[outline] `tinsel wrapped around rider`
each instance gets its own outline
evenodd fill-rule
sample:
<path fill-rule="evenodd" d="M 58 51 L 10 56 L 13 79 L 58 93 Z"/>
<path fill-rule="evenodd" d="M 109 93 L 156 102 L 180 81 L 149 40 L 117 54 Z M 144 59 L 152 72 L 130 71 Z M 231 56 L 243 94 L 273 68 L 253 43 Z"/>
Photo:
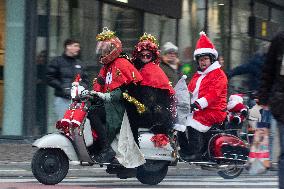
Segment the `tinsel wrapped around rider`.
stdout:
<path fill-rule="evenodd" d="M 128 91 L 130 95 L 134 97 L 141 103 L 145 106 L 145 112 L 141 113 L 137 112 L 136 107 L 132 104 L 127 104 L 127 111 L 129 118 L 130 123 L 134 137 L 137 142 L 138 132 L 138 128 L 150 128 L 154 134 L 167 134 L 172 127 L 175 114 L 174 101 L 174 90 L 171 85 L 168 78 L 163 71 L 159 66 L 160 58 L 157 41 L 154 36 L 145 33 L 140 39 L 133 52 L 132 56 L 132 62 L 139 71 L 143 79 L 138 86 L 130 87 Z"/>
<path fill-rule="evenodd" d="M 111 143 L 120 129 L 125 109 L 124 101 L 122 95 L 129 85 L 135 85 L 143 79 L 137 70 L 130 62 L 127 56 L 122 54 L 122 44 L 118 37 L 116 37 L 114 32 L 104 28 L 102 33 L 98 34 L 96 38 L 98 42 L 96 49 L 96 54 L 99 55 L 99 61 L 103 66 L 100 71 L 98 77 L 94 81 L 93 88 L 94 92 L 103 102 L 103 106 L 94 109 L 92 113 L 89 113 L 89 117 L 91 121 L 92 128 L 95 129 L 98 134 L 99 143 L 102 148 L 101 153 L 94 157 L 97 162 L 110 162 L 114 158 L 115 154 L 114 150 L 110 146 Z"/>

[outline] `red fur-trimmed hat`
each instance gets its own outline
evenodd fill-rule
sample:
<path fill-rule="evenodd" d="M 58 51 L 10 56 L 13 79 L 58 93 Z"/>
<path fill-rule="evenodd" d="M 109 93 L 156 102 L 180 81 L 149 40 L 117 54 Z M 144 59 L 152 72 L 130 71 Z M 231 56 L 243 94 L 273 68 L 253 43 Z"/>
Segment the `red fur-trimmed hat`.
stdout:
<path fill-rule="evenodd" d="M 196 56 L 201 55 L 211 54 L 215 56 L 215 59 L 219 58 L 218 57 L 218 53 L 215 48 L 215 47 L 208 37 L 206 36 L 205 32 L 201 31 L 203 32 L 200 32 L 200 37 L 198 41 L 197 40 L 196 48 L 194 52 L 194 60 Z"/>

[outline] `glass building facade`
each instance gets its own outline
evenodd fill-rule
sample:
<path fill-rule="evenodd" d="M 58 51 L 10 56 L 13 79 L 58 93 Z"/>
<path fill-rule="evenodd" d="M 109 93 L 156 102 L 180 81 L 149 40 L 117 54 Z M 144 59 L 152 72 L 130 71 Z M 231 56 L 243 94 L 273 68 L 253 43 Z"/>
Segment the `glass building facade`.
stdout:
<path fill-rule="evenodd" d="M 166 41 L 171 41 L 179 47 L 179 56 L 182 64 L 190 76 L 195 70 L 195 64 L 192 56 L 200 31 L 206 31 L 207 35 L 211 38 L 219 53 L 223 55 L 225 59 L 224 69 L 230 69 L 245 62 L 255 51 L 267 41 L 250 37 L 248 33 L 248 18 L 253 15 L 275 23 L 279 26 L 279 30 L 284 28 L 284 3 L 280 0 L 271 1 L 259 0 L 148 0 L 146 5 L 144 0 L 6 0 L 0 0 L 0 128 L 0 136 L 4 137 L 19 136 L 39 136 L 54 131 L 55 117 L 53 107 L 53 89 L 46 84 L 45 79 L 46 64 L 53 58 L 63 53 L 63 43 L 66 38 L 75 37 L 81 41 L 81 58 L 87 69 L 91 80 L 96 76 L 100 68 L 94 51 L 96 44 L 95 35 L 102 31 L 103 26 L 115 31 L 123 43 L 123 50 L 130 55 L 140 36 L 145 32 L 150 33 L 156 36 L 161 47 Z M 243 78 L 237 78 L 234 83 L 241 86 Z"/>

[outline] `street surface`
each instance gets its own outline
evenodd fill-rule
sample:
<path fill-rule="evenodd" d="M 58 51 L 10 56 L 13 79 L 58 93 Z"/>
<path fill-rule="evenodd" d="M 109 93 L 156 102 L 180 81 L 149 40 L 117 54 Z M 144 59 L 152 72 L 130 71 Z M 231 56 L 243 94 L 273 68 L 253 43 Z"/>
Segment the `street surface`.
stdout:
<path fill-rule="evenodd" d="M 202 188 L 219 189 L 255 189 L 274 188 L 278 188 L 277 181 L 276 171 L 270 171 L 262 175 L 254 176 L 248 175 L 246 171 L 243 172 L 240 177 L 230 180 L 224 179 L 217 175 L 215 171 L 202 170 L 198 167 L 190 166 L 186 164 L 181 164 L 177 167 L 170 167 L 168 175 L 159 185 L 151 186 L 141 184 L 136 178 L 122 179 L 116 178 L 116 176 L 105 173 L 105 167 L 101 168 L 99 166 L 87 167 L 83 167 L 71 163 L 69 172 L 67 176 L 60 184 L 53 186 L 46 186 L 39 183 L 32 175 L 29 162 L 0 162 L 0 189 L 68 189 L 81 189 L 104 188 L 132 188 L 136 189 L 143 188 L 183 188 L 198 189 Z"/>

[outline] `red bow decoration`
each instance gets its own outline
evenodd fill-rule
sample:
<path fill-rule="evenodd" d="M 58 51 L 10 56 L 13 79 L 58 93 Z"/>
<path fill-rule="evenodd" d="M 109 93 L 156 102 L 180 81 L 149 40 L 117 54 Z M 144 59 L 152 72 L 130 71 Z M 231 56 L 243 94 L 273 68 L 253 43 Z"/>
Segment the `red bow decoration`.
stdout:
<path fill-rule="evenodd" d="M 169 143 L 169 139 L 166 134 L 158 134 L 154 135 L 151 139 L 152 142 L 154 142 L 155 147 L 160 147 L 160 148 L 165 146 Z"/>

